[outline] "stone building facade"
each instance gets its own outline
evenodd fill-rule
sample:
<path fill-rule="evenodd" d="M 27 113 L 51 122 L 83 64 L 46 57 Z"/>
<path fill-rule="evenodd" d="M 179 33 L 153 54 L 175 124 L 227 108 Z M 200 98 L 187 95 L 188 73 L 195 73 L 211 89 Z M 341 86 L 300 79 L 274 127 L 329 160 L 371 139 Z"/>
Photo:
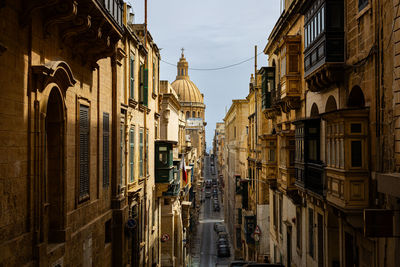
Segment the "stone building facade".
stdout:
<path fill-rule="evenodd" d="M 249 110 L 249 105 L 247 100 L 234 100 L 224 119 L 225 126 L 224 143 L 223 149 L 224 165 L 225 166 L 222 170 L 224 189 L 224 210 L 225 220 L 227 223 L 228 229 L 235 251 L 235 257 L 244 258 L 247 252 L 247 247 L 243 241 L 242 214 L 242 210 L 246 209 L 242 204 L 242 198 L 238 195 L 240 182 L 241 177 L 246 177 L 247 167 L 247 127 L 246 129 Z"/>
<path fill-rule="evenodd" d="M 383 3 L 379 1 L 286 1 L 284 10 L 271 33 L 264 52 L 269 56 L 269 65 L 266 69 L 264 95 L 265 105 L 262 110 L 277 134 L 278 154 L 278 166 L 276 182 L 272 179 L 270 184 L 271 222 L 271 260 L 289 265 L 308 266 L 396 266 L 398 262 L 394 253 L 400 244 L 394 239 L 389 240 L 383 237 L 395 236 L 398 231 L 399 218 L 396 214 L 398 194 L 388 188 L 397 186 L 395 135 L 396 121 L 395 88 L 395 49 L 394 30 L 397 3 Z M 386 226 L 374 228 L 385 223 L 379 221 L 380 217 L 389 222 Z M 289 162 L 286 168 L 281 168 L 284 161 Z"/>
<path fill-rule="evenodd" d="M 0 219 L 0 266 L 112 266 L 158 264 L 160 257 L 159 240 L 160 208 L 154 192 L 154 142 L 158 137 L 158 72 L 159 52 L 150 35 L 142 25 L 131 25 L 127 19 L 127 8 L 122 1 L 85 0 L 81 1 L 2 1 L 0 8 L 1 35 L 0 40 L 0 82 L 2 90 L 0 114 L 2 127 L 2 139 L 1 150 L 10 152 L 9 156 L 2 157 L 0 169 L 3 174 L 0 183 L 1 214 Z M 134 65 L 129 64 L 134 54 Z"/>

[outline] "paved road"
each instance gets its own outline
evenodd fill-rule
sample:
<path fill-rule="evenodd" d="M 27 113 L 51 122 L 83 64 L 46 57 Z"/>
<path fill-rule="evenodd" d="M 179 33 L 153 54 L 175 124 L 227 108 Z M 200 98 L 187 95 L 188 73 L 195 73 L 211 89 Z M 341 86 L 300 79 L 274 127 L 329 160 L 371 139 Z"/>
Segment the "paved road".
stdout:
<path fill-rule="evenodd" d="M 220 202 L 221 212 L 214 212 L 212 202 L 212 198 L 203 198 L 206 200 L 203 204 L 201 209 L 201 213 L 199 219 L 199 228 L 197 240 L 198 240 L 200 247 L 193 253 L 200 253 L 200 255 L 193 255 L 192 254 L 193 258 L 199 259 L 200 262 L 194 261 L 192 266 L 208 267 L 221 266 L 228 266 L 230 259 L 228 258 L 217 258 L 216 239 L 216 234 L 214 231 L 213 226 L 215 222 L 223 222 L 223 207 Z M 206 156 L 205 160 L 204 169 L 205 180 L 211 179 L 217 177 L 214 175 L 212 175 L 210 165 L 210 157 Z M 221 197 L 218 198 L 221 200 Z"/>

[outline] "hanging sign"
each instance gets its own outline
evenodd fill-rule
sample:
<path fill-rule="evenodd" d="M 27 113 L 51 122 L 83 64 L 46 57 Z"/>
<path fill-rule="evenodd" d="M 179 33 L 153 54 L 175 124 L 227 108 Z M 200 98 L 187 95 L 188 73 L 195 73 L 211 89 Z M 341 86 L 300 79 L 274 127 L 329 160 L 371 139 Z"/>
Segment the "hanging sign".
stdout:
<path fill-rule="evenodd" d="M 166 242 L 166 241 L 170 240 L 170 236 L 166 233 L 164 233 L 163 235 L 162 233 L 161 240 L 162 242 Z"/>

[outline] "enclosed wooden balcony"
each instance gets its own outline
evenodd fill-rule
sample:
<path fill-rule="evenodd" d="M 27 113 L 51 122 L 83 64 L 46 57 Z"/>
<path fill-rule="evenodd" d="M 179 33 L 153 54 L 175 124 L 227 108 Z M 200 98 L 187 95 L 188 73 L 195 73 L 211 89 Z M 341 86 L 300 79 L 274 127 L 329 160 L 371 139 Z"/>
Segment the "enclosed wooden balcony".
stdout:
<path fill-rule="evenodd" d="M 370 159 L 369 154 L 368 135 L 369 119 L 368 121 L 369 110 L 364 108 L 360 109 L 355 109 L 350 109 L 338 110 L 321 115 L 326 121 L 326 134 L 325 145 L 327 158 L 326 163 L 326 184 L 327 190 L 326 195 L 326 199 L 333 204 L 344 209 L 361 209 L 367 207 L 369 200 L 369 174 L 368 163 Z"/>
<path fill-rule="evenodd" d="M 310 91 L 317 92 L 326 89 L 332 84 L 343 80 L 344 66 L 344 0 L 334 0 L 312 1 L 304 1 L 303 11 L 305 22 L 304 30 L 305 38 L 304 65 L 304 76 Z"/>
<path fill-rule="evenodd" d="M 162 183 L 171 184 L 174 179 L 174 175 L 173 154 L 173 145 L 177 143 L 174 141 L 157 140 L 155 143 L 155 183 Z"/>
<path fill-rule="evenodd" d="M 296 185 L 300 190 L 321 196 L 324 194 L 324 166 L 320 158 L 320 118 L 313 118 L 309 119 L 305 119 L 294 122 L 296 128 L 295 132 L 296 144 L 296 157 L 295 161 L 296 175 Z"/>
<path fill-rule="evenodd" d="M 287 191 L 291 190 L 296 189 L 295 184 L 295 139 L 293 131 L 289 131 L 280 135 L 278 142 L 279 147 L 280 147 L 278 168 L 279 174 L 278 172 L 278 177 L 277 181 L 278 185 L 283 191 Z"/>
<path fill-rule="evenodd" d="M 281 60 L 280 73 L 280 99 L 282 102 L 282 106 L 281 104 L 282 111 L 286 113 L 293 109 L 296 109 L 300 107 L 300 98 L 302 91 L 302 87 L 300 73 L 300 62 L 301 40 L 301 35 L 289 35 L 284 37 L 280 45 L 280 56 Z"/>

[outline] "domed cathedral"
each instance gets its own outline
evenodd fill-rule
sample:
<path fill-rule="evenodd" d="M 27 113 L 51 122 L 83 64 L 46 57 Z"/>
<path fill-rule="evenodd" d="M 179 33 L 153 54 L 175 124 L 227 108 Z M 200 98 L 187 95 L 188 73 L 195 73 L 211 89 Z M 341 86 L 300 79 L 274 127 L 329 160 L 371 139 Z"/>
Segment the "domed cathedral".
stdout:
<path fill-rule="evenodd" d="M 186 119 L 186 125 L 185 130 L 187 138 L 190 135 L 190 146 L 197 149 L 197 155 L 199 159 L 203 157 L 206 148 L 205 139 L 205 128 L 206 124 L 205 119 L 205 111 L 204 96 L 197 87 L 190 79 L 188 73 L 188 63 L 184 55 L 184 49 L 182 48 L 181 57 L 177 65 L 177 73 L 176 80 L 171 84 L 178 96 L 181 105 L 181 109 L 185 115 Z M 201 166 L 200 170 L 202 170 Z"/>
<path fill-rule="evenodd" d="M 173 89 L 175 90 L 179 97 L 179 100 L 182 107 L 182 110 L 186 116 L 186 120 L 190 118 L 200 118 L 204 121 L 205 117 L 205 113 L 204 96 L 197 87 L 190 79 L 188 73 L 188 63 L 184 55 L 183 48 L 182 50 L 182 54 L 177 66 L 177 73 L 176 80 L 172 84 Z"/>

